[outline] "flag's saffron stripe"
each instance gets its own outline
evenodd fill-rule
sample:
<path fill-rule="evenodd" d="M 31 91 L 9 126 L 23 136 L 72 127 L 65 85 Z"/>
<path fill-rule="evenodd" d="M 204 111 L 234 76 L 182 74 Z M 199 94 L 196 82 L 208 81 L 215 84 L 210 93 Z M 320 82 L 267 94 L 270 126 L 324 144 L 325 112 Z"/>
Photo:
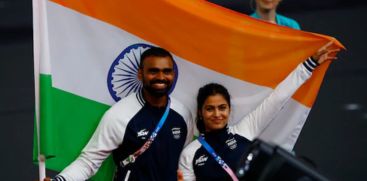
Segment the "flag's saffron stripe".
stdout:
<path fill-rule="evenodd" d="M 336 45 L 341 47 L 342 45 L 330 37 L 304 32 L 260 22 L 243 15 L 219 7 L 205 1 L 198 1 L 176 0 L 172 1 L 130 0 L 119 1 L 107 0 L 103 1 L 93 0 L 82 0 L 78 1 L 64 0 L 54 0 L 54 2 L 105 22 L 111 24 L 142 38 L 165 48 L 171 51 L 175 54 L 192 62 L 233 77 L 256 84 L 274 88 L 287 74 L 319 48 L 331 40 L 335 41 Z M 311 107 L 319 89 L 326 66 L 319 71 L 314 71 L 316 75 L 295 94 L 294 98 L 304 105 Z"/>

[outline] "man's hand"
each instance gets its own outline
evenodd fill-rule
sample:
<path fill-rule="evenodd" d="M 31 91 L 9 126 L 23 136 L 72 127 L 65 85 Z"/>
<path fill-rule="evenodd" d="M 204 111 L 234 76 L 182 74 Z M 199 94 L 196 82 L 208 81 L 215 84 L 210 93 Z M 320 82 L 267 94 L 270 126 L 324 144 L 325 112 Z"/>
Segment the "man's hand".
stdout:
<path fill-rule="evenodd" d="M 313 56 L 312 54 L 312 59 L 316 61 L 320 64 L 321 64 L 327 61 L 335 60 L 337 59 L 336 54 L 336 53 L 341 50 L 338 48 L 333 48 L 333 42 L 331 41 L 329 42 L 318 50 Z"/>
<path fill-rule="evenodd" d="M 183 173 L 179 170 L 177 170 L 177 181 L 184 181 L 183 177 Z"/>
<path fill-rule="evenodd" d="M 51 178 L 47 177 L 46 178 L 45 177 L 43 181 L 51 181 Z"/>

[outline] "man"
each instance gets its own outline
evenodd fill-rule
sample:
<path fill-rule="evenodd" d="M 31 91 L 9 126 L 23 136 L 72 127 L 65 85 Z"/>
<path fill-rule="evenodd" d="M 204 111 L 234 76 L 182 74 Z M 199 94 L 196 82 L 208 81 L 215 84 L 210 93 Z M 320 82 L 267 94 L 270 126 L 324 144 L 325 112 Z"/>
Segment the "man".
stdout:
<path fill-rule="evenodd" d="M 256 8 L 254 13 L 249 16 L 266 21 L 272 23 L 277 24 L 282 26 L 286 26 L 291 28 L 299 30 L 301 29 L 299 24 L 298 23 L 298 22 L 293 19 L 284 16 L 276 13 L 277 7 L 281 0 L 256 0 Z M 252 3 L 254 0 L 251 0 Z"/>
<path fill-rule="evenodd" d="M 154 180 L 158 181 L 167 180 L 177 180 L 176 171 L 178 167 L 178 160 L 183 147 L 192 140 L 193 132 L 193 125 L 190 112 L 181 104 L 175 100 L 169 97 L 168 93 L 175 79 L 174 64 L 172 55 L 167 51 L 161 48 L 154 47 L 145 51 L 141 56 L 141 61 L 139 66 L 138 77 L 143 84 L 142 90 L 136 93 L 132 94 L 121 100 L 111 107 L 104 115 L 94 134 L 77 159 L 53 179 L 56 180 L 85 180 L 94 175 L 105 159 L 112 153 L 117 167 L 114 178 L 116 180 Z"/>

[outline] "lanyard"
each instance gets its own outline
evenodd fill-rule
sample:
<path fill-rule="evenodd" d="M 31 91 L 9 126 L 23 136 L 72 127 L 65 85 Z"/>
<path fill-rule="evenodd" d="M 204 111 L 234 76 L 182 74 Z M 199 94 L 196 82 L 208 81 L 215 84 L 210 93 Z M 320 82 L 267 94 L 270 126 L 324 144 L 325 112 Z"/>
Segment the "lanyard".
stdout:
<path fill-rule="evenodd" d="M 170 108 L 170 99 L 168 99 L 168 101 L 165 111 L 156 127 L 152 133 L 149 138 L 140 149 L 139 149 L 134 153 L 130 155 L 119 163 L 122 167 L 124 167 L 130 163 L 131 163 L 135 162 L 136 158 L 145 152 L 151 145 L 155 139 L 158 133 L 167 119 Z"/>
<path fill-rule="evenodd" d="M 238 179 L 232 170 L 224 161 L 220 156 L 216 154 L 213 148 L 206 142 L 204 137 L 201 134 L 198 138 L 199 141 L 203 146 L 217 162 L 228 174 L 232 179 L 234 181 L 238 181 Z"/>

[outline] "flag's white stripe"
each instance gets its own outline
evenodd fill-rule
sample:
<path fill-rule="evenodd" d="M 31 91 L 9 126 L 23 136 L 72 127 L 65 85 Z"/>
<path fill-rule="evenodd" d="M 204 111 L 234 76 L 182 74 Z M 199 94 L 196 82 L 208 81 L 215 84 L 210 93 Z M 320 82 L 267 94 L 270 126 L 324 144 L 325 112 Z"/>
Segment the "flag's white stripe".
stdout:
<path fill-rule="evenodd" d="M 177 62 L 178 66 L 179 76 L 178 82 L 172 95 L 182 102 L 187 105 L 191 108 L 193 113 L 195 113 L 196 107 L 196 97 L 199 88 L 208 83 L 214 82 L 219 83 L 227 87 L 233 99 L 232 102 L 233 107 L 232 109 L 231 120 L 239 120 L 240 117 L 247 114 L 252 110 L 267 96 L 271 93 L 272 89 L 243 81 L 231 77 L 211 70 L 201 66 L 192 63 L 183 59 L 177 57 L 178 61 Z"/>
<path fill-rule="evenodd" d="M 127 39 L 127 37 L 122 38 L 121 30 L 117 28 L 83 15 L 54 3 L 48 2 L 49 14 L 50 42 L 52 61 L 52 67 L 55 67 L 52 73 L 53 77 L 53 86 L 61 89 L 111 106 L 115 102 L 109 94 L 107 87 L 107 73 L 112 63 L 122 50 L 122 48 L 135 43 L 142 42 L 142 40 L 134 39 Z M 91 31 L 85 31 L 86 28 Z"/>
<path fill-rule="evenodd" d="M 294 146 L 310 111 L 310 108 L 303 105 L 293 99 L 290 99 L 279 114 L 277 116 L 268 126 L 263 132 L 260 136 L 263 140 L 281 145 L 284 148 L 288 150 L 292 150 Z"/>
<path fill-rule="evenodd" d="M 109 93 L 107 86 L 107 73 L 112 63 L 121 52 L 124 49 L 130 45 L 138 43 L 143 43 L 152 44 L 140 38 L 111 25 L 50 2 L 48 4 L 50 36 L 51 56 L 52 65 L 53 86 L 80 96 L 106 104 L 111 105 L 115 103 Z M 254 109 L 256 105 L 268 95 L 273 89 L 257 85 L 233 78 L 205 68 L 175 56 L 176 61 L 179 69 L 179 78 L 173 96 L 180 100 L 192 110 L 192 114 L 196 112 L 195 97 L 199 88 L 206 83 L 213 82 L 217 82 L 226 86 L 229 90 L 233 98 L 233 112 L 231 120 L 237 120 L 244 115 Z M 263 134 L 263 138 L 268 138 L 284 145 L 287 143 L 293 146 L 291 142 L 287 141 L 289 133 L 283 134 L 279 134 L 279 130 L 287 131 L 292 130 L 287 127 L 280 127 L 285 124 L 281 121 L 289 121 L 291 115 L 291 120 L 301 120 L 303 123 L 309 110 L 310 109 L 293 100 L 286 106 L 283 112 L 273 122 Z M 292 128 L 296 127 L 291 124 Z"/>

